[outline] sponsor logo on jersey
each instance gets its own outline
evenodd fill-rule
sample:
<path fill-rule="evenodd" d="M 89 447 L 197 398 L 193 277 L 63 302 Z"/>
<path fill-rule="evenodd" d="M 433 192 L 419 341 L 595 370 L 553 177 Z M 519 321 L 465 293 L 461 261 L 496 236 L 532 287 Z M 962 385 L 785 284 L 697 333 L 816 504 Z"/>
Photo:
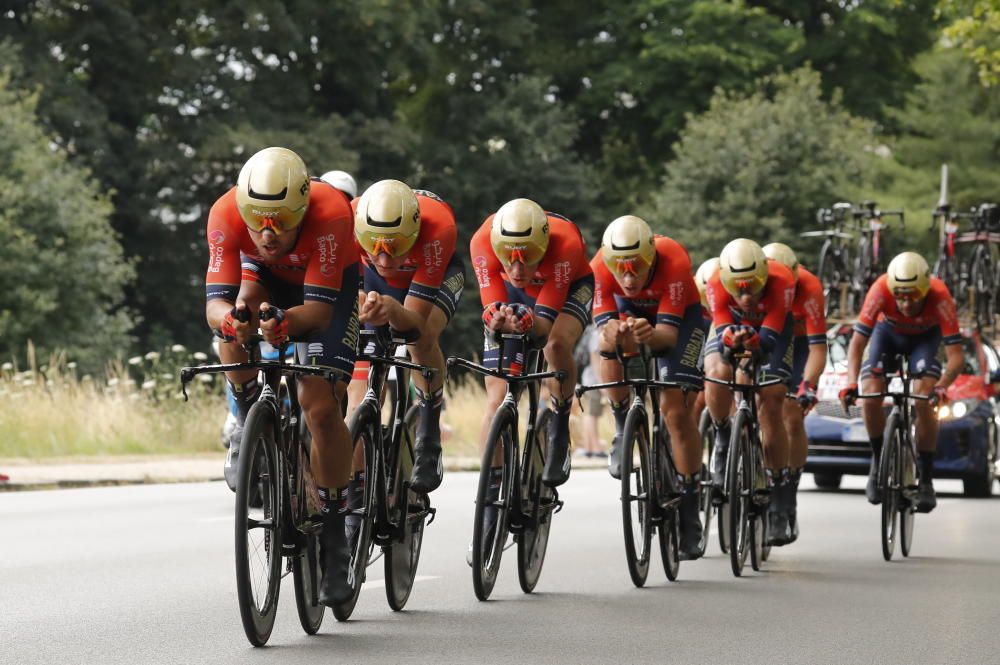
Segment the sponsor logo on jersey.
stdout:
<path fill-rule="evenodd" d="M 424 244 L 423 248 L 424 260 L 424 264 L 428 275 L 433 275 L 440 269 L 442 262 L 443 249 L 440 240 L 436 240 L 432 242 Z"/>

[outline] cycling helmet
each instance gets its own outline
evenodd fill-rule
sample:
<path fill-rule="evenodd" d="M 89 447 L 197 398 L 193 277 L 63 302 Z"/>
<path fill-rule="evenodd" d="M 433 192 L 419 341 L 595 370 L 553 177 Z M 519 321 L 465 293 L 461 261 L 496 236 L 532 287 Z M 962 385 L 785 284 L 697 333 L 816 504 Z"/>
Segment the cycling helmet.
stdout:
<path fill-rule="evenodd" d="M 616 218 L 607 228 L 603 236 L 601 251 L 604 264 L 613 275 L 619 277 L 627 273 L 642 274 L 652 265 L 655 255 L 654 236 L 648 224 L 641 218 L 631 215 Z"/>
<path fill-rule="evenodd" d="M 767 258 L 759 245 L 753 241 L 742 237 L 727 244 L 720 255 L 720 274 L 722 285 L 727 292 L 734 297 L 739 297 L 741 293 L 759 294 L 764 288 L 768 277 L 768 269 Z"/>
<path fill-rule="evenodd" d="M 295 229 L 305 216 L 309 201 L 310 180 L 303 160 L 293 151 L 279 147 L 268 147 L 254 154 L 243 166 L 237 181 L 236 200 L 240 216 L 250 229 L 257 232 L 270 228 L 277 234 Z"/>
<path fill-rule="evenodd" d="M 354 199 L 357 195 L 358 190 L 356 181 L 349 173 L 339 170 L 332 170 L 323 174 L 320 179 L 346 194 L 349 198 Z"/>
<path fill-rule="evenodd" d="M 790 269 L 794 277 L 798 280 L 798 271 L 799 263 L 793 250 L 787 244 L 775 242 L 764 246 L 762 250 L 767 258 L 773 260 L 777 261 Z"/>
<path fill-rule="evenodd" d="M 396 180 L 382 180 L 370 186 L 360 198 L 355 215 L 355 236 L 360 246 L 372 257 L 384 252 L 394 258 L 402 257 L 410 250 L 416 241 L 420 230 L 420 215 L 418 201 L 413 191 L 405 184 Z"/>
<path fill-rule="evenodd" d="M 537 265 L 545 255 L 549 240 L 549 226 L 546 212 L 536 203 L 528 199 L 515 199 L 504 204 L 495 214 L 492 222 L 490 238 L 495 255 L 504 267 L 508 267 L 518 260 L 527 266 Z"/>
<path fill-rule="evenodd" d="M 706 289 L 708 281 L 714 276 L 719 269 L 720 261 L 718 257 L 713 257 L 702 263 L 697 270 L 695 276 L 695 282 L 703 305 L 707 306 L 707 302 Z"/>
<path fill-rule="evenodd" d="M 930 288 L 930 269 L 928 263 L 921 255 L 914 252 L 903 252 L 892 259 L 888 266 L 887 273 L 887 284 L 891 293 L 895 296 L 897 291 L 908 292 L 916 292 L 921 299 L 926 296 Z"/>

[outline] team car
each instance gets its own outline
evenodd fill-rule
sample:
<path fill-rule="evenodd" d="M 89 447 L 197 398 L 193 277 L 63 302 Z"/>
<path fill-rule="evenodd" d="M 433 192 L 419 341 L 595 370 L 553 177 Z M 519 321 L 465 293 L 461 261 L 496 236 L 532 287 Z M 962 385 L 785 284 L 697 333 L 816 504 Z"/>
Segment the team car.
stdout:
<path fill-rule="evenodd" d="M 983 497 L 992 495 L 994 479 L 999 478 L 997 464 L 998 436 L 1000 429 L 1000 355 L 995 347 L 976 331 L 962 331 L 965 362 L 961 374 L 947 391 L 949 402 L 937 409 L 940 426 L 934 474 L 936 478 L 962 479 L 966 496 Z M 837 489 L 844 474 L 868 475 L 871 455 L 869 439 L 857 405 L 845 413 L 837 395 L 847 382 L 847 350 L 852 330 L 850 325 L 832 325 L 827 335 L 829 351 L 826 368 L 818 384 L 818 403 L 805 419 L 809 448 L 805 471 L 813 473 L 817 486 L 823 489 Z"/>

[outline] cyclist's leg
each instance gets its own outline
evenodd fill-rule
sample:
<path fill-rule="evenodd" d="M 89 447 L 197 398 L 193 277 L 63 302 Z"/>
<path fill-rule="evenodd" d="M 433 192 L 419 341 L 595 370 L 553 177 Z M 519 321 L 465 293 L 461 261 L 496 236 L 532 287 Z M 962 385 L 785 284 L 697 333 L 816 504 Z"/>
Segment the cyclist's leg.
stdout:
<path fill-rule="evenodd" d="M 716 427 L 716 435 L 711 463 L 712 483 L 716 491 L 721 491 L 724 483 L 726 463 L 730 439 L 730 417 L 734 401 L 732 392 L 727 386 L 706 382 L 704 388 L 706 406 Z M 721 354 L 718 337 L 713 335 L 707 340 L 704 364 L 706 377 L 724 381 L 731 381 L 733 372 L 731 365 L 724 360 Z"/>
<path fill-rule="evenodd" d="M 681 383 L 685 388 L 681 390 L 668 389 L 660 392 L 660 409 L 670 435 L 672 450 L 678 476 L 681 495 L 680 515 L 681 529 L 680 550 L 686 558 L 697 558 L 701 552 L 702 525 L 700 517 L 700 505 L 702 450 L 693 403 L 698 390 L 702 387 L 703 379 L 698 361 L 705 336 L 700 302 L 687 309 L 679 327 L 676 344 L 669 354 L 657 360 L 659 380 Z"/>
<path fill-rule="evenodd" d="M 440 485 L 443 475 L 441 455 L 440 415 L 443 404 L 443 388 L 445 376 L 445 360 L 440 347 L 440 336 L 456 311 L 464 286 L 464 263 L 455 255 L 447 268 L 441 287 L 425 294 L 411 286 L 410 293 L 405 299 L 406 308 L 419 305 L 416 299 L 431 300 L 433 304 L 421 330 L 419 338 L 411 348 L 411 353 L 415 362 L 436 369 L 436 373 L 429 381 L 417 372 L 413 376 L 419 409 L 414 466 L 411 481 L 412 488 L 420 492 L 431 492 Z"/>
<path fill-rule="evenodd" d="M 800 405 L 794 400 L 786 399 L 783 408 L 783 420 L 789 439 L 790 450 L 788 460 L 788 477 L 782 479 L 784 483 L 785 504 L 788 509 L 791 534 L 793 541 L 798 536 L 797 513 L 797 490 L 808 452 L 808 440 L 804 424 L 805 415 Z M 809 338 L 804 335 L 797 335 L 793 343 L 793 360 L 790 379 L 788 385 L 790 390 L 794 392 L 802 382 L 810 352 Z"/>
<path fill-rule="evenodd" d="M 543 352 L 551 371 L 566 371 L 566 377 L 561 383 L 553 378 L 548 383 L 553 415 L 549 420 L 548 449 L 542 481 L 553 487 L 563 484 L 568 479 L 571 462 L 569 453 L 570 441 L 569 420 L 574 392 L 578 377 L 573 352 L 582 335 L 584 328 L 589 324 L 593 293 L 593 275 L 587 275 L 570 284 L 564 306 L 551 325 Z"/>
<path fill-rule="evenodd" d="M 612 440 L 611 448 L 608 459 L 608 469 L 611 476 L 616 479 L 620 479 L 621 451 L 621 437 L 629 407 L 630 390 L 624 387 L 606 389 L 603 391 L 608 398 L 615 422 L 615 434 Z M 600 378 L 602 382 L 615 382 L 624 379 L 624 369 L 615 355 L 615 348 L 606 342 L 602 334 L 599 340 L 599 352 L 601 356 L 599 367 Z M 623 351 L 630 354 L 636 352 L 638 348 L 630 336 L 623 345 Z M 622 319 L 628 316 L 628 312 L 623 310 L 621 315 Z M 599 328 L 597 334 L 601 334 L 603 328 Z"/>
<path fill-rule="evenodd" d="M 936 497 L 933 485 L 933 469 L 939 429 L 939 423 L 932 403 L 924 400 L 914 400 L 915 417 L 915 441 L 918 451 L 920 470 L 920 478 L 917 507 L 921 512 L 928 512 L 936 506 Z M 930 395 L 941 374 L 941 362 L 936 358 L 941 339 L 940 328 L 935 327 L 924 336 L 914 338 L 909 357 L 909 368 L 912 376 L 917 377 L 912 388 L 916 394 Z"/>
<path fill-rule="evenodd" d="M 896 355 L 899 351 L 896 336 L 892 334 L 890 326 L 880 322 L 875 327 L 869 340 L 861 371 L 861 392 L 871 394 L 885 391 L 886 387 L 885 374 L 897 371 Z M 876 399 L 861 400 L 861 413 L 869 437 L 872 455 L 866 491 L 866 497 L 871 504 L 881 503 L 881 496 L 878 484 L 878 471 L 886 420 L 886 414 L 881 401 Z"/>
<path fill-rule="evenodd" d="M 766 540 L 768 544 L 780 546 L 792 541 L 791 528 L 791 506 L 788 500 L 787 491 L 790 475 L 788 470 L 789 456 L 789 441 L 783 418 L 788 382 L 790 378 L 793 359 L 793 325 L 790 315 L 781 335 L 777 338 L 766 363 L 761 366 L 759 378 L 762 382 L 777 379 L 782 382 L 761 389 L 757 396 L 758 416 L 766 466 L 766 472 L 770 480 L 771 494 L 769 501 Z"/>

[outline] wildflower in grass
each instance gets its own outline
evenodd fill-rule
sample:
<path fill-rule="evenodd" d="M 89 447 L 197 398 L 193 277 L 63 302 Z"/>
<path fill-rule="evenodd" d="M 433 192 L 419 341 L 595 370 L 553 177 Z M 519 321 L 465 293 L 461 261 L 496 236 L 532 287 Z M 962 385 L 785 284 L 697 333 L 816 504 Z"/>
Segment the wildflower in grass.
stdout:
<path fill-rule="evenodd" d="M 76 362 L 71 362 L 67 363 L 66 368 L 70 370 L 75 370 L 78 366 Z"/>
<path fill-rule="evenodd" d="M 119 383 L 119 379 L 117 377 L 113 377 L 109 379 L 108 380 L 107 385 L 112 388 L 117 387 Z"/>
<path fill-rule="evenodd" d="M 133 366 L 137 366 L 141 364 L 143 359 L 141 356 L 134 356 L 128 360 L 128 364 Z"/>
<path fill-rule="evenodd" d="M 184 345 L 180 344 L 175 344 L 173 345 L 172 345 L 170 350 L 175 353 L 183 353 L 186 351 L 186 347 Z"/>
<path fill-rule="evenodd" d="M 204 383 L 210 383 L 214 380 L 213 379 L 212 375 L 208 374 L 202 374 L 198 375 L 199 382 L 200 381 Z"/>
<path fill-rule="evenodd" d="M 161 379 L 166 381 L 170 381 L 174 379 L 174 375 L 168 372 L 169 373 L 161 373 L 160 377 Z"/>
<path fill-rule="evenodd" d="M 0 366 L 0 370 L 7 371 L 12 371 L 13 369 L 13 363 L 11 362 L 5 362 L 1 365 Z"/>
<path fill-rule="evenodd" d="M 148 391 L 154 389 L 158 383 L 154 380 L 145 380 L 142 385 L 142 389 Z"/>
<path fill-rule="evenodd" d="M 154 351 L 150 351 L 145 354 L 145 359 L 151 362 L 155 362 L 159 360 L 160 356 L 159 352 Z"/>
<path fill-rule="evenodd" d="M 133 379 L 130 378 L 123 381 L 123 385 L 130 388 L 135 387 L 136 383 Z"/>
<path fill-rule="evenodd" d="M 193 354 L 193 358 L 197 361 L 202 362 L 206 361 L 208 357 L 206 353 L 199 351 Z"/>

